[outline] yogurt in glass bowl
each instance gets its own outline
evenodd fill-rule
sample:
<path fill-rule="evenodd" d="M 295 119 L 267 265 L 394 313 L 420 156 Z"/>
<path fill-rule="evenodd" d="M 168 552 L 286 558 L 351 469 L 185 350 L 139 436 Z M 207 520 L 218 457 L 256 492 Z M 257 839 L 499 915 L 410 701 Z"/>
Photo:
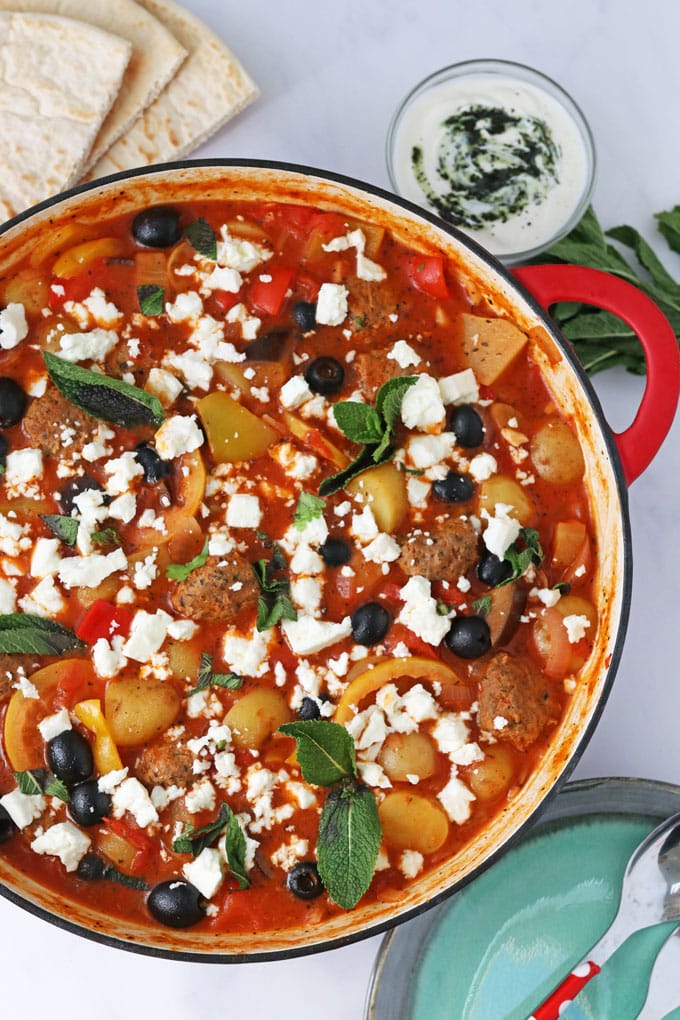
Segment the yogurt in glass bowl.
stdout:
<path fill-rule="evenodd" d="M 417 85 L 401 103 L 392 120 L 387 136 L 387 167 L 392 188 L 403 197 L 432 211 L 510 265 L 529 259 L 569 232 L 582 216 L 589 203 L 595 180 L 595 149 L 591 131 L 580 108 L 558 84 L 539 72 L 518 63 L 489 59 L 457 63 L 432 74 Z"/>

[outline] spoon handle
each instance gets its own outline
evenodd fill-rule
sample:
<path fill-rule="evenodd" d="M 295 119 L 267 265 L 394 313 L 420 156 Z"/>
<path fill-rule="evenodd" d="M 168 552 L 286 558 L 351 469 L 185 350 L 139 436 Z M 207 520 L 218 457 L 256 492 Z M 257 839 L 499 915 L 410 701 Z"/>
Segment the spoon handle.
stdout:
<path fill-rule="evenodd" d="M 585 960 L 578 964 L 574 968 L 554 991 L 531 1015 L 527 1020 L 557 1020 L 563 1010 L 580 992 L 587 983 L 600 972 L 600 966 L 593 962 Z"/>

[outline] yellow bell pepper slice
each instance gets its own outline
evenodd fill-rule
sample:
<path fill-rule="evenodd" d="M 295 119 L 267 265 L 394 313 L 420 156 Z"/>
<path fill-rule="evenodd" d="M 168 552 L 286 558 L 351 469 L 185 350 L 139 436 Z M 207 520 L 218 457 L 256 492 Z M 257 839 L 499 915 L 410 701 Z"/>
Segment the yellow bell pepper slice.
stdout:
<path fill-rule="evenodd" d="M 123 765 L 116 745 L 101 709 L 101 703 L 99 699 L 92 699 L 77 703 L 73 710 L 80 722 L 95 735 L 93 752 L 96 767 L 101 776 L 112 771 L 123 769 Z"/>
<path fill-rule="evenodd" d="M 342 725 L 352 719 L 354 711 L 365 698 L 377 691 L 389 682 L 408 677 L 414 680 L 424 679 L 430 682 L 439 682 L 444 690 L 453 686 L 457 686 L 462 682 L 456 673 L 443 663 L 423 657 L 393 658 L 361 673 L 352 681 L 342 696 L 337 706 L 333 721 Z"/>
<path fill-rule="evenodd" d="M 94 261 L 99 258 L 114 257 L 122 255 L 124 250 L 123 242 L 119 238 L 109 237 L 87 241 L 66 250 L 57 259 L 52 269 L 55 276 L 64 279 L 75 277 L 85 270 Z"/>

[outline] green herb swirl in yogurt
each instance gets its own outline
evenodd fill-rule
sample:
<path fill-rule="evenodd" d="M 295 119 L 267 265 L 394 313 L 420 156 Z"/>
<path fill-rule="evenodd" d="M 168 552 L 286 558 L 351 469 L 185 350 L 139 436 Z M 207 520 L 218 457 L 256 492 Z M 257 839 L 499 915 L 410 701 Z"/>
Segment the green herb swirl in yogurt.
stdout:
<path fill-rule="evenodd" d="M 428 202 L 442 218 L 458 226 L 478 229 L 489 223 L 504 222 L 528 207 L 542 202 L 559 179 L 558 170 L 560 150 L 547 123 L 538 117 L 517 115 L 499 107 L 474 105 L 446 118 L 442 123 L 435 158 L 436 187 L 430 180 L 422 147 L 417 145 L 412 148 L 412 164 L 414 175 Z"/>

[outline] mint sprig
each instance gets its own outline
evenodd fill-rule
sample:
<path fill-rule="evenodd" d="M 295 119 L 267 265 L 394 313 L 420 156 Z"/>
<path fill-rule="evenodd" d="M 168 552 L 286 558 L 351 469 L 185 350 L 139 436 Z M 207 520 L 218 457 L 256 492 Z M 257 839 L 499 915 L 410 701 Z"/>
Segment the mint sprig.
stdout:
<path fill-rule="evenodd" d="M 68 788 L 60 779 L 43 769 L 34 769 L 14 773 L 20 792 L 29 795 L 39 795 L 43 794 L 55 797 L 66 803 L 70 800 Z"/>
<path fill-rule="evenodd" d="M 248 887 L 250 883 L 245 866 L 246 848 L 245 835 L 234 813 L 230 811 L 225 836 L 225 849 L 230 870 L 239 883 L 239 887 L 243 890 Z"/>
<path fill-rule="evenodd" d="M 205 219 L 201 217 L 186 227 L 184 231 L 184 235 L 198 253 L 211 260 L 216 262 L 217 254 L 217 241 L 215 232 Z"/>
<path fill-rule="evenodd" d="M 169 564 L 166 569 L 166 576 L 171 580 L 183 581 L 195 570 L 205 565 L 208 558 L 209 540 L 206 538 L 203 548 L 193 559 L 184 564 Z"/>
<path fill-rule="evenodd" d="M 166 413 L 157 397 L 135 386 L 69 362 L 45 350 L 43 358 L 50 377 L 64 397 L 70 402 L 93 417 L 126 427 L 143 424 L 161 425 Z"/>
<path fill-rule="evenodd" d="M 290 598 L 290 582 L 287 572 L 287 562 L 279 546 L 274 544 L 271 561 L 259 560 L 252 564 L 253 572 L 260 588 L 261 594 L 258 600 L 256 628 L 260 632 L 271 628 L 283 620 L 297 620 L 297 612 Z"/>
<path fill-rule="evenodd" d="M 352 909 L 364 895 L 372 880 L 382 837 L 382 831 L 375 798 L 371 790 L 356 779 L 357 773 L 354 742 L 345 727 L 321 719 L 282 724 L 278 731 L 295 738 L 297 759 L 306 783 L 330 787 L 320 818 L 317 852 L 320 877 L 331 899 L 344 909 Z"/>
<path fill-rule="evenodd" d="M 56 538 L 72 548 L 76 544 L 79 522 L 73 517 L 55 514 L 39 514 L 41 519 Z"/>
<path fill-rule="evenodd" d="M 142 314 L 148 317 L 153 317 L 162 314 L 164 307 L 165 289 L 157 285 L 141 285 L 137 287 L 137 293 L 138 301 Z"/>
<path fill-rule="evenodd" d="M 244 889 L 250 884 L 245 867 L 246 843 L 243 831 L 231 808 L 223 802 L 214 821 L 198 828 L 190 824 L 186 825 L 183 833 L 172 842 L 173 850 L 177 853 L 191 854 L 195 858 L 205 849 L 213 845 L 222 834 L 226 832 L 225 843 L 227 856 L 230 870 L 239 881 L 240 888 Z"/>
<path fill-rule="evenodd" d="M 189 693 L 190 695 L 201 691 L 213 686 L 219 687 L 231 690 L 238 690 L 243 684 L 243 678 L 234 672 L 224 673 L 213 672 L 212 667 L 213 657 L 206 653 L 202 653 L 201 658 L 196 686 Z"/>
<path fill-rule="evenodd" d="M 378 390 L 375 407 L 356 401 L 340 401 L 333 406 L 334 417 L 339 428 L 350 441 L 364 445 L 356 458 L 343 470 L 323 480 L 319 488 L 319 495 L 323 497 L 331 495 L 345 487 L 354 477 L 371 467 L 389 461 L 393 455 L 392 439 L 395 426 L 398 421 L 405 392 L 418 381 L 416 376 L 403 376 L 389 380 Z"/>
<path fill-rule="evenodd" d="M 59 655 L 66 651 L 83 648 L 85 644 L 80 641 L 72 631 L 57 622 L 27 613 L 14 613 L 0 616 L 0 652 L 12 654 Z"/>
<path fill-rule="evenodd" d="M 531 564 L 540 565 L 543 559 L 544 555 L 540 541 L 539 533 L 536 529 L 525 527 L 520 530 L 518 538 L 506 551 L 504 558 L 512 567 L 512 574 L 496 587 L 502 587 L 522 577 Z"/>
<path fill-rule="evenodd" d="M 325 500 L 304 491 L 300 494 L 294 515 L 294 525 L 297 530 L 303 531 L 307 524 L 322 517 L 326 504 Z"/>

